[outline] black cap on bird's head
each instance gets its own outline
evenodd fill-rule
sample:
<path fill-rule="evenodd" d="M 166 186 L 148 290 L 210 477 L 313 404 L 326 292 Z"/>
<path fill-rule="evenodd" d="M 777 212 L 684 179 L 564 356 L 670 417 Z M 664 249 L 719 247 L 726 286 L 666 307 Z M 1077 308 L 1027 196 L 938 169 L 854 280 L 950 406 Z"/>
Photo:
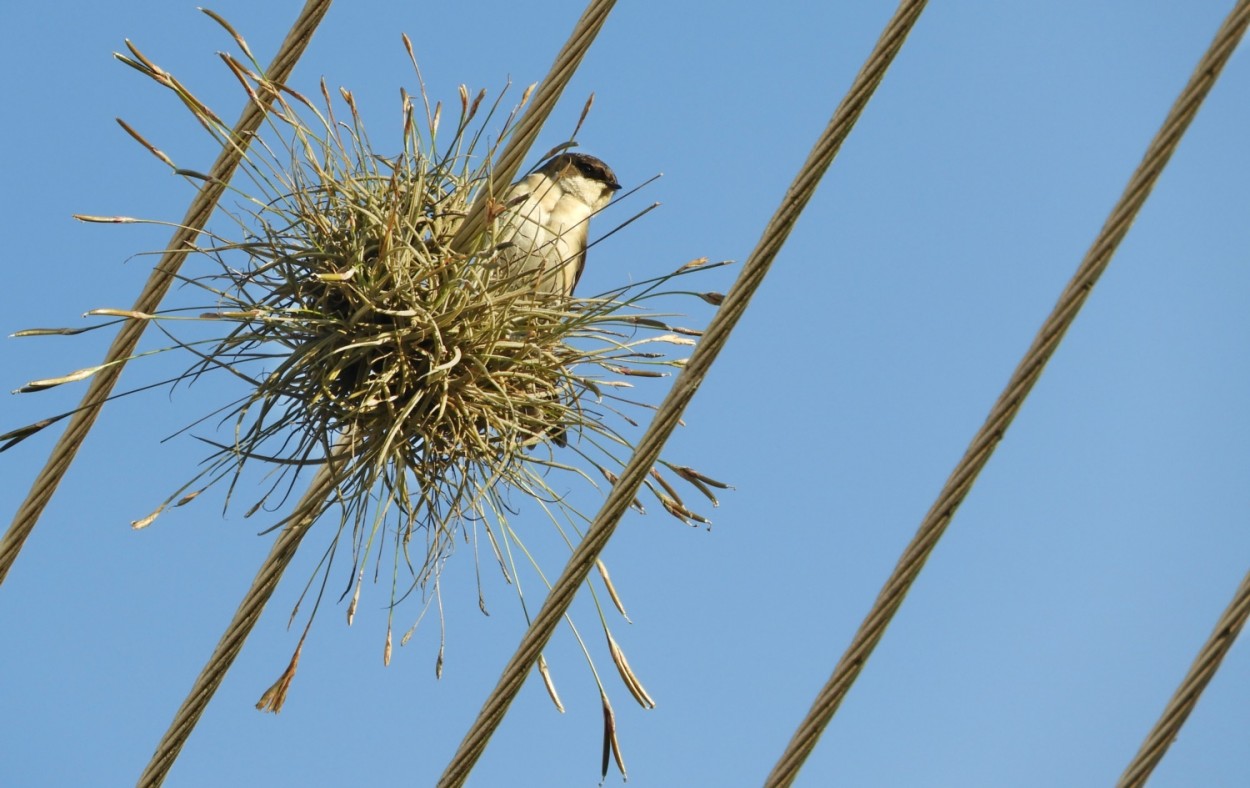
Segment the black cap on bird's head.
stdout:
<path fill-rule="evenodd" d="M 580 153 L 562 153 L 550 159 L 539 167 L 538 171 L 557 179 L 564 176 L 570 169 L 584 177 L 602 183 L 612 191 L 618 191 L 621 186 L 611 168 L 604 162 L 596 157 Z"/>

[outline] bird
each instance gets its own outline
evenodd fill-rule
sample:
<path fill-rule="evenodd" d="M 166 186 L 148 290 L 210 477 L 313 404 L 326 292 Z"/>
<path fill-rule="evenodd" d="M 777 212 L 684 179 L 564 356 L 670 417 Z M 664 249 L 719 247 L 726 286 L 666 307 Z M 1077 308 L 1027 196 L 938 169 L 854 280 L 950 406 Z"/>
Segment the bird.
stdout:
<path fill-rule="evenodd" d="M 579 153 L 562 153 L 548 159 L 527 176 L 510 186 L 503 196 L 497 234 L 500 269 L 509 288 L 523 289 L 543 298 L 570 298 L 585 267 L 590 218 L 608 204 L 621 186 L 611 168 L 599 158 Z M 547 440 L 559 447 L 567 447 L 567 426 L 554 424 L 534 434 L 537 440 Z M 562 377 L 558 387 L 564 392 L 562 398 L 575 399 L 574 391 L 567 378 Z"/>
<path fill-rule="evenodd" d="M 562 153 L 549 159 L 524 178 L 509 187 L 502 200 L 501 229 L 497 237 L 501 242 L 501 259 L 508 277 L 518 277 L 518 283 L 545 295 L 571 297 L 584 269 L 590 218 L 607 205 L 621 186 L 611 168 L 599 158 L 581 153 Z"/>

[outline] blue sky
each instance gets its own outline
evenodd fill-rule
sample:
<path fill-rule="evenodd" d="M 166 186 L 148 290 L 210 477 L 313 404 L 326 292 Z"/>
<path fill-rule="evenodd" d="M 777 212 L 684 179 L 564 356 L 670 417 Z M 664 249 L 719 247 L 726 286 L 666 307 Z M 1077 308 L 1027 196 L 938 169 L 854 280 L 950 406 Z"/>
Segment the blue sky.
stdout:
<path fill-rule="evenodd" d="M 614 677 L 601 642 L 594 652 L 614 700 L 632 786 L 757 785 L 772 766 L 937 492 L 1094 236 L 1230 4 L 1207 2 L 932 3 L 831 169 L 666 453 L 732 484 L 709 530 L 688 528 L 660 513 L 627 517 L 605 555 L 634 623 L 612 627 L 658 708 L 643 712 Z M 802 773 L 800 785 L 1054 786 L 1111 784 L 1134 753 L 1250 564 L 1250 354 L 1250 146 L 1250 59 L 1236 53 L 1125 242 Z M 131 397 L 108 406 L 0 592 L 0 782 L 19 786 L 133 783 L 210 651 L 271 542 L 216 494 L 135 534 L 129 527 L 191 473 L 203 450 L 193 439 L 160 440 L 208 410 L 210 387 Z M 636 201 L 664 206 L 592 251 L 586 292 L 664 272 L 694 257 L 743 260 L 891 12 L 894 4 L 722 4 L 714 14 L 673 3 L 621 3 L 579 72 L 533 155 L 565 139 L 590 91 L 598 98 L 580 139 L 630 186 L 664 172 Z M 185 166 L 206 170 L 215 152 L 174 100 L 110 57 L 129 38 L 233 120 L 241 97 L 214 53 L 232 44 L 188 2 L 6 4 L 5 210 L 6 263 L 0 330 L 78 324 L 88 308 L 130 306 L 164 231 L 75 224 L 73 212 L 180 219 L 192 192 L 118 129 L 120 115 Z M 470 550 L 455 554 L 446 577 L 447 666 L 436 682 L 437 627 L 426 625 L 382 667 L 385 588 L 375 588 L 350 629 L 339 606 L 322 610 L 282 715 L 260 715 L 251 705 L 282 669 L 298 638 L 285 619 L 320 551 L 308 544 L 171 772 L 168 785 L 433 784 L 524 631 L 511 588 L 486 582 L 491 617 L 478 613 Z M 311 94 L 319 77 L 354 91 L 378 150 L 398 147 L 398 88 L 415 86 L 398 34 L 410 33 L 431 94 L 454 103 L 458 83 L 491 90 L 539 81 L 581 7 L 479 2 L 473 10 L 377 1 L 336 4 L 295 73 L 294 86 Z M 567 629 L 547 651 L 568 712 L 556 714 L 537 680 L 528 683 L 476 769 L 471 785 L 596 785 L 601 721 L 595 688 Z M 1250 652 L 1238 643 L 1154 777 L 1157 786 L 1250 785 Z M 107 336 L 0 341 L 4 389 L 96 363 Z M 302 3 L 225 0 L 214 5 L 267 61 Z M 14 512 L 52 445 L 55 431 L 0 456 L 4 511 Z M 0 431 L 73 407 L 81 387 L 6 398 Z M 594 610 L 580 597 L 573 612 L 593 636 Z M 735 269 L 721 269 L 706 285 L 725 290 Z M 151 379 L 137 366 L 122 386 Z"/>

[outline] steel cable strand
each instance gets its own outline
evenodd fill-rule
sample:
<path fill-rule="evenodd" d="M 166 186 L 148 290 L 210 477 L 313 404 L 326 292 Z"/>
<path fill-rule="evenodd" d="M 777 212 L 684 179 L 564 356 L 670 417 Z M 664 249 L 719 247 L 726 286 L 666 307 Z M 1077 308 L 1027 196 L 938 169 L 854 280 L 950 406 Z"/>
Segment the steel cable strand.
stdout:
<path fill-rule="evenodd" d="M 140 788 L 147 788 L 161 785 L 189 736 L 230 668 L 296 552 L 301 541 L 334 485 L 334 474 L 327 463 L 319 469 L 289 520 L 289 524 L 281 530 L 270 552 L 208 661 L 156 747 L 153 755 L 137 783 Z"/>
<path fill-rule="evenodd" d="M 93 376 L 78 409 L 73 415 L 0 542 L 0 585 L 6 576 L 74 458 L 120 375 L 126 358 L 133 354 L 147 321 L 132 320 L 123 323 L 109 349 L 98 373 Z M 245 152 L 246 145 L 261 124 L 266 110 L 249 100 L 233 129 L 231 139 L 245 141 L 242 145 L 225 144 L 162 257 L 150 275 L 132 309 L 143 314 L 155 313 L 222 194 Z M 268 73 L 275 82 L 285 82 L 329 7 L 331 0 L 308 0 L 272 62 Z M 274 97 L 262 99 L 267 107 Z"/>
<path fill-rule="evenodd" d="M 896 54 L 924 2 L 903 2 L 791 185 L 686 366 L 673 385 L 586 534 L 573 553 L 477 717 L 439 781 L 441 788 L 452 788 L 463 785 L 547 642 L 604 548 L 666 442 L 768 270 L 804 207 Z"/>
<path fill-rule="evenodd" d="M 1165 709 L 1117 783 L 1118 788 L 1138 788 L 1144 785 L 1155 767 L 1161 760 L 1195 706 L 1204 689 L 1213 677 L 1250 615 L 1250 572 L 1243 579 L 1232 600 L 1225 610 Z"/>
<path fill-rule="evenodd" d="M 1136 216 L 1201 103 L 1244 32 L 1250 16 L 1250 0 L 1242 0 L 1233 8 L 1163 123 L 1112 212 L 1026 354 L 925 518 L 850 644 L 764 784 L 771 787 L 790 785 L 859 673 L 944 530 L 1025 399 Z"/>

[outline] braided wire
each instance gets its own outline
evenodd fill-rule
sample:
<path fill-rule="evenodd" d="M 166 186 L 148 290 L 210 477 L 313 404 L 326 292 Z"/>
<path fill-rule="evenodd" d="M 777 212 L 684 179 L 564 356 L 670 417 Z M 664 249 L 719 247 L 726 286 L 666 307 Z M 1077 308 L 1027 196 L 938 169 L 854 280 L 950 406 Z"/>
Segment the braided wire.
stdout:
<path fill-rule="evenodd" d="M 1117 783 L 1118 788 L 1139 788 L 1144 785 L 1155 767 L 1161 760 L 1213 676 L 1250 616 L 1250 573 L 1247 573 L 1189 670 L 1153 728 Z"/>
<path fill-rule="evenodd" d="M 239 653 L 296 552 L 302 539 L 320 511 L 322 503 L 334 488 L 334 475 L 328 462 L 318 470 L 286 527 L 281 530 L 271 550 L 205 666 L 162 737 L 137 783 L 140 788 L 151 788 L 161 785 L 189 736 Z"/>

